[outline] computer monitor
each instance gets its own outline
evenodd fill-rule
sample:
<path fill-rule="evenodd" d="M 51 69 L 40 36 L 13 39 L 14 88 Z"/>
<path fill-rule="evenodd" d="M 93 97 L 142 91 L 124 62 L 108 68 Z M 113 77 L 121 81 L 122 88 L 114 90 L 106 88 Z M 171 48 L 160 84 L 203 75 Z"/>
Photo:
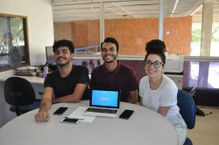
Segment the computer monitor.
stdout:
<path fill-rule="evenodd" d="M 219 62 L 209 61 L 185 61 L 184 63 L 183 82 L 183 87 L 186 88 L 191 88 L 195 86 L 197 88 L 207 88 L 211 89 L 212 88 L 219 89 Z"/>
<path fill-rule="evenodd" d="M 204 61 L 193 60 L 189 61 L 185 61 L 184 63 L 183 80 L 183 89 L 189 92 L 190 92 L 193 87 L 195 87 L 195 92 L 194 97 L 193 97 L 197 105 L 214 106 L 218 106 L 219 104 L 219 61 Z"/>
<path fill-rule="evenodd" d="M 55 64 L 55 61 L 53 57 L 54 56 L 53 47 L 51 46 L 46 46 L 45 49 L 46 54 L 46 58 L 47 64 Z"/>

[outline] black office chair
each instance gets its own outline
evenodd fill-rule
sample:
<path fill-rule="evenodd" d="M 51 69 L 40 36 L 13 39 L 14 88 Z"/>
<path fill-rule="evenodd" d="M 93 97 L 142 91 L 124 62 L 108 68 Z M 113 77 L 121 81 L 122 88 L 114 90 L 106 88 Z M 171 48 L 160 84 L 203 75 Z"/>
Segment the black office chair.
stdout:
<path fill-rule="evenodd" d="M 40 104 L 40 100 L 35 98 L 35 92 L 31 84 L 28 80 L 18 77 L 11 77 L 7 79 L 4 84 L 4 93 L 5 99 L 8 104 L 12 105 L 10 108 L 11 111 L 16 112 L 17 116 L 37 108 L 39 108 Z"/>
<path fill-rule="evenodd" d="M 195 124 L 196 111 L 196 107 L 193 99 L 191 95 L 187 92 L 183 90 L 178 90 L 177 98 L 178 104 L 176 105 L 178 105 L 180 109 L 180 113 L 185 121 L 186 125 L 187 123 L 187 128 L 190 129 L 194 128 Z M 185 142 L 184 145 L 193 145 L 193 144 L 190 138 L 187 137 Z"/>

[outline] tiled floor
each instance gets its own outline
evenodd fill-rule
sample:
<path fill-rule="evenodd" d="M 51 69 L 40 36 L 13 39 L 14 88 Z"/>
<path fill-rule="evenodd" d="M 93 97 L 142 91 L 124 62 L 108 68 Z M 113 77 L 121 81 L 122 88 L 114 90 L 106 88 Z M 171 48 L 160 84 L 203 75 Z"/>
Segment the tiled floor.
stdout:
<path fill-rule="evenodd" d="M 201 106 L 200 109 L 206 113 L 204 114 L 210 114 L 203 117 L 199 116 L 196 116 L 196 121 L 195 128 L 190 130 L 188 130 L 188 137 L 190 137 L 193 142 L 193 145 L 219 145 L 219 108 L 217 107 L 205 107 Z M 209 113 L 212 112 L 212 114 Z"/>

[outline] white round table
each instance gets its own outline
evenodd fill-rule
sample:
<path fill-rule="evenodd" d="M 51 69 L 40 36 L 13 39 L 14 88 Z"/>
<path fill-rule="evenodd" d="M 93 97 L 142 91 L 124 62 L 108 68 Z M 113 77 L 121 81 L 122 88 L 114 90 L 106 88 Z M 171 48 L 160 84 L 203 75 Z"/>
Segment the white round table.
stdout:
<path fill-rule="evenodd" d="M 60 120 L 64 117 L 69 115 L 76 109 L 80 106 L 88 106 L 88 101 L 82 101 L 79 103 L 63 103 L 55 104 L 51 107 L 50 112 L 50 122 L 35 122 L 34 117 L 38 109 L 31 111 L 16 118 L 9 122 L 0 129 L 0 145 L 68 145 L 178 145 L 178 139 L 177 134 L 173 126 L 169 122 L 169 121 L 157 113 L 145 108 L 141 106 L 128 103 L 121 102 L 121 104 L 118 116 L 115 118 L 96 117 L 94 121 L 90 123 L 81 122 L 77 124 L 65 123 L 61 123 Z M 130 109 L 134 110 L 134 114 L 128 120 L 120 119 L 117 117 L 126 109 Z M 68 107 L 68 110 L 62 115 L 58 116 L 52 114 L 56 109 L 63 106 Z"/>

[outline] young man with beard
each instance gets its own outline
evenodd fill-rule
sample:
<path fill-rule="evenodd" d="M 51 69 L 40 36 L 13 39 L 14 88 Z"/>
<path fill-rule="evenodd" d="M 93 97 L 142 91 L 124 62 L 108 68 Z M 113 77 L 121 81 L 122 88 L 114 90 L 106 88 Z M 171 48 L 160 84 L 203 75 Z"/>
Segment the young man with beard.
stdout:
<path fill-rule="evenodd" d="M 86 67 L 80 66 L 74 66 L 72 63 L 74 48 L 74 46 L 72 42 L 68 40 L 60 40 L 55 42 L 54 41 L 53 50 L 54 54 L 54 58 L 58 67 L 58 69 L 52 72 L 47 75 L 44 84 L 44 89 L 43 98 L 41 102 L 40 108 L 38 112 L 35 116 L 35 120 L 39 122 L 49 121 L 49 115 L 48 111 L 53 103 L 68 102 L 76 103 L 80 101 L 86 89 L 87 85 L 89 81 L 88 73 L 88 69 Z"/>
<path fill-rule="evenodd" d="M 101 43 L 101 54 L 103 61 L 104 59 L 104 64 L 96 68 L 92 71 L 90 84 L 91 88 L 108 89 L 120 89 L 121 93 L 121 95 L 120 100 L 125 102 L 136 103 L 137 103 L 138 99 L 138 83 L 135 72 L 132 69 L 125 65 L 120 63 L 117 59 L 118 55 L 119 47 L 117 40 L 114 38 L 110 37 L 103 40 L 105 41 Z"/>

